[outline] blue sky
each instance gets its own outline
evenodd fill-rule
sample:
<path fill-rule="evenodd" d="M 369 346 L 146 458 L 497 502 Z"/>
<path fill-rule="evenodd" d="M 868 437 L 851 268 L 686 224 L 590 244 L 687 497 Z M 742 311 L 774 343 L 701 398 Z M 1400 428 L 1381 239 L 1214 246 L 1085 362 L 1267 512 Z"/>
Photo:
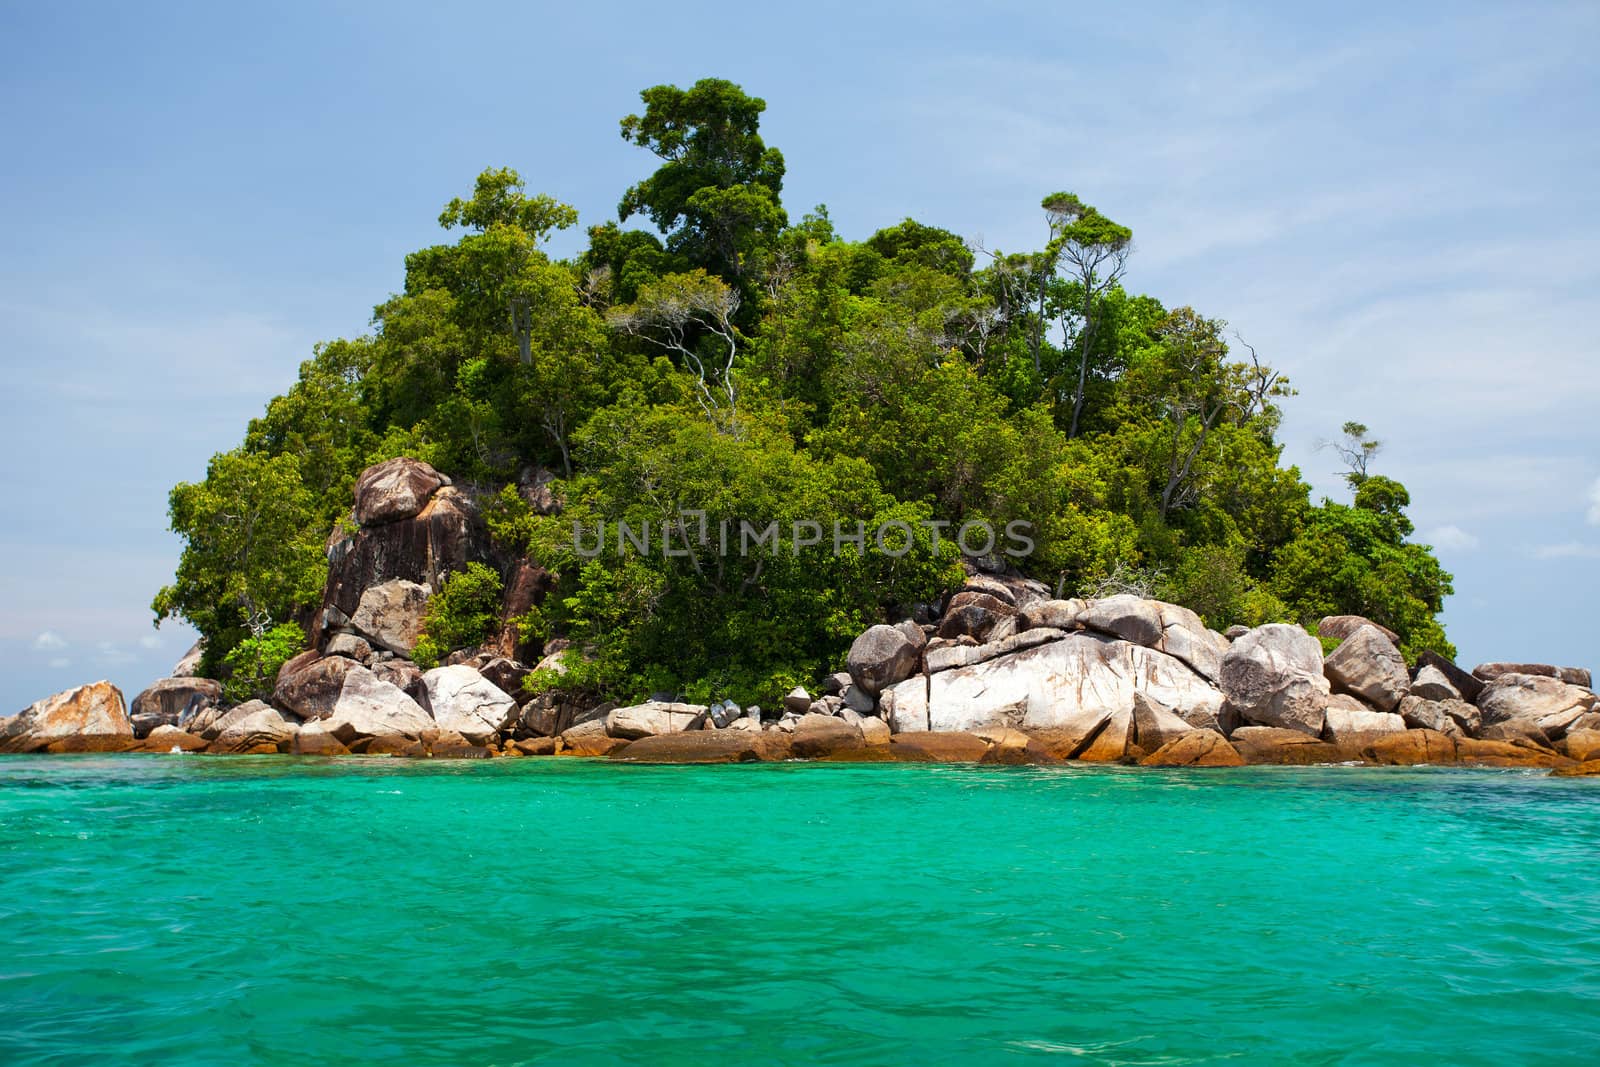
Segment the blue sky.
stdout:
<path fill-rule="evenodd" d="M 179 627 L 151 628 L 148 604 L 177 559 L 165 516 L 166 490 L 239 441 L 246 421 L 288 384 L 316 341 L 365 332 L 372 306 L 400 285 L 403 254 L 437 240 L 436 214 L 487 165 L 508 165 L 598 222 L 653 162 L 616 133 L 646 85 L 727 76 L 769 101 L 763 133 L 788 159 L 785 201 L 794 215 L 825 201 L 842 233 L 857 238 L 908 215 L 1009 250 L 1040 244 L 1039 196 L 1070 188 L 1135 231 L 1129 287 L 1227 319 L 1301 390 L 1287 405 L 1286 452 L 1321 492 L 1340 496 L 1333 457 L 1315 448 L 1347 418 L 1364 420 L 1387 444 L 1376 468 L 1408 484 L 1417 526 L 1457 577 L 1444 619 L 1464 662 L 1527 658 L 1600 666 L 1591 615 L 1600 601 L 1600 333 L 1594 325 L 1600 258 L 1598 4 L 1345 4 L 1311 15 L 1287 5 L 806 4 L 406 5 L 50 5 L 0 3 L 0 201 L 8 215 L 0 255 L 0 415 L 9 518 L 0 529 L 0 715 L 71 685 L 107 676 L 131 693 L 169 669 L 193 637 Z"/>

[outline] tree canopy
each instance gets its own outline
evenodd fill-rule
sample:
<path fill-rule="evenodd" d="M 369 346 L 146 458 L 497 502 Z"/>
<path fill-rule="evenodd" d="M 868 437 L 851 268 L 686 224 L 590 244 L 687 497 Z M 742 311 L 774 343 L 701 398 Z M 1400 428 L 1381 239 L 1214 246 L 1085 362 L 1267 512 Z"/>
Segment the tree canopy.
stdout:
<path fill-rule="evenodd" d="M 499 541 L 558 574 L 557 590 L 524 623 L 528 635 L 574 642 L 566 683 L 625 700 L 659 688 L 758 702 L 838 666 L 852 635 L 957 581 L 957 550 L 928 536 L 924 522 L 1031 523 L 1034 551 L 1017 565 L 1066 596 L 1132 588 L 1193 605 L 1214 628 L 1358 612 L 1399 632 L 1407 651 L 1452 651 L 1436 619 L 1451 580 L 1427 547 L 1413 542 L 1406 489 L 1374 468 L 1380 447 L 1365 425 L 1347 422 L 1339 445 L 1353 499 L 1314 501 L 1298 470 L 1283 465 L 1277 432 L 1290 384 L 1220 319 L 1128 289 L 1133 233 L 1069 192 L 1045 195 L 1039 248 L 1012 252 L 984 249 L 933 223 L 904 217 L 857 241 L 837 234 L 824 206 L 791 224 L 780 199 L 786 164 L 759 132 L 766 103 L 725 80 L 645 89 L 643 113 L 622 119 L 622 135 L 659 162 L 622 196 L 617 220 L 590 227 L 587 247 L 567 261 L 544 251 L 550 233 L 577 225 L 577 212 L 550 196 L 529 193 L 516 170 L 489 168 L 438 216 L 452 240 L 408 255 L 403 290 L 377 305 L 370 335 L 322 344 L 232 451 L 214 458 L 203 481 L 173 489 L 170 516 L 186 545 L 175 579 L 154 601 L 158 617 L 183 616 L 201 629 L 213 671 L 238 644 L 310 615 L 326 570 L 323 549 L 364 466 L 403 454 L 432 463 L 485 503 Z M 573 547 L 573 520 L 678 528 L 685 514 L 766 524 L 905 521 L 918 531 L 903 556 L 809 544 L 790 556 L 724 556 L 681 530 L 683 555 L 580 555 Z M 556 471 L 566 513 L 536 517 L 507 486 L 530 464 Z M 444 655 L 453 633 L 479 633 L 490 576 L 473 574 L 471 626 L 434 625 L 430 654 Z"/>

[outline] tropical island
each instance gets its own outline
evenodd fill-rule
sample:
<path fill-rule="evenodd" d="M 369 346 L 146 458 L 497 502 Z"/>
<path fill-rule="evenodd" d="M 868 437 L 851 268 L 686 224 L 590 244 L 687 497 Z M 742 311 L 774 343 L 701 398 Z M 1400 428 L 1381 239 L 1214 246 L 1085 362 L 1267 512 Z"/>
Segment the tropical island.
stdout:
<path fill-rule="evenodd" d="M 172 489 L 169 516 L 185 547 L 175 577 L 153 600 L 156 619 L 184 619 L 202 634 L 192 656 L 130 703 L 106 682 L 51 696 L 0 723 L 0 751 L 456 756 L 599 755 L 626 762 L 735 762 L 801 759 L 1230 766 L 1251 763 L 1483 764 L 1600 773 L 1600 707 L 1587 669 L 1545 663 L 1458 666 L 1438 616 L 1452 581 L 1406 517 L 1407 488 L 1380 472 L 1381 441 L 1353 419 L 1328 446 L 1347 464 L 1348 501 L 1316 500 L 1275 437 L 1292 385 L 1228 323 L 1123 288 L 1135 234 L 1072 192 L 1042 197 L 1036 248 L 1000 250 L 908 217 L 857 241 L 837 234 L 824 205 L 793 219 L 783 203 L 784 157 L 759 134 L 764 102 L 725 80 L 648 88 L 620 134 L 659 161 L 570 259 L 544 251 L 552 234 L 578 226 L 576 210 L 490 168 L 438 216 L 452 240 L 407 255 L 404 288 L 375 307 L 369 336 L 326 342 L 202 480 Z"/>

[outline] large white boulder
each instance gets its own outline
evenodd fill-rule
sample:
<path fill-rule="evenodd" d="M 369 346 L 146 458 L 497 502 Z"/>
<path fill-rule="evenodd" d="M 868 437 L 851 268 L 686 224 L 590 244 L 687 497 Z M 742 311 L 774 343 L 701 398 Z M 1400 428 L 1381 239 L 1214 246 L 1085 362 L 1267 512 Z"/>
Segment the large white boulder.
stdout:
<path fill-rule="evenodd" d="M 683 731 L 708 710 L 707 706 L 660 701 L 649 701 L 642 704 L 613 709 L 607 715 L 605 722 L 605 733 L 614 738 L 634 739 Z"/>
<path fill-rule="evenodd" d="M 1099 635 L 1083 633 L 974 665 L 937 673 L 926 679 L 926 697 L 919 699 L 917 678 L 893 689 L 893 714 L 896 730 L 968 731 L 988 726 L 1008 726 L 1027 731 L 1076 729 L 1087 719 L 1100 719 L 1122 711 L 1132 712 L 1135 694 L 1142 693 L 1183 715 L 1215 716 L 1221 709 L 1223 696 L 1178 660 L 1158 651 Z"/>
<path fill-rule="evenodd" d="M 356 665 L 345 674 L 340 694 L 324 724 L 325 729 L 346 746 L 356 739 L 375 737 L 401 737 L 416 740 L 426 731 L 437 727 L 427 711 L 401 689 L 378 678 L 366 668 Z"/>
<path fill-rule="evenodd" d="M 1410 680 L 1405 660 L 1398 649 L 1378 627 L 1369 624 L 1357 627 L 1324 661 L 1324 672 L 1335 690 L 1354 696 L 1384 712 L 1393 711 L 1408 691 Z"/>
<path fill-rule="evenodd" d="M 1407 728 L 1402 716 L 1392 713 L 1375 711 L 1362 707 L 1352 697 L 1335 697 L 1329 704 L 1325 713 L 1325 731 L 1329 741 L 1346 748 L 1363 746 L 1389 734 L 1405 732 Z"/>
<path fill-rule="evenodd" d="M 372 644 L 406 657 L 411 655 L 421 634 L 425 614 L 431 593 L 427 585 L 396 578 L 367 588 L 361 595 L 358 607 L 351 619 L 351 625 Z"/>
<path fill-rule="evenodd" d="M 1550 676 L 1512 673 L 1506 673 L 1497 676 L 1486 685 L 1476 701 L 1486 726 L 1514 719 L 1539 719 L 1560 714 L 1575 708 L 1586 710 L 1594 700 L 1594 693 Z"/>
<path fill-rule="evenodd" d="M 1292 729 L 1317 737 L 1322 733 L 1330 688 L 1323 671 L 1322 647 L 1318 639 L 1299 627 L 1288 624 L 1268 624 L 1251 630 L 1234 641 L 1222 659 L 1218 681 L 1229 703 L 1247 721 L 1265 726 Z"/>
<path fill-rule="evenodd" d="M 259 754 L 287 751 L 300 727 L 299 721 L 260 701 L 251 701 L 233 710 L 218 721 L 218 730 L 209 750 L 216 753 Z"/>
<path fill-rule="evenodd" d="M 491 683 L 472 667 L 462 664 L 436 668 L 423 674 L 423 704 L 439 728 L 453 730 L 474 745 L 483 745 L 511 725 L 518 712 L 518 706 L 513 698 Z"/>

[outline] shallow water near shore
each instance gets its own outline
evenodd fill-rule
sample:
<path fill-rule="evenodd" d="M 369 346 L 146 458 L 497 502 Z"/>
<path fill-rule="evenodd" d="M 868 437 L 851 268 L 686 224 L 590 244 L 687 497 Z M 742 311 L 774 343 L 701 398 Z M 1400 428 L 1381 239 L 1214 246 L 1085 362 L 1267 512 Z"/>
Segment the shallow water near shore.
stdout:
<path fill-rule="evenodd" d="M 1183 770 L 872 765 L 629 766 L 561 759 L 444 762 L 126 756 L 0 758 L 0 1064 L 206 1064 L 825 1063 L 1594 1062 L 1600 1055 L 1600 783 L 1520 772 L 1331 768 Z"/>

